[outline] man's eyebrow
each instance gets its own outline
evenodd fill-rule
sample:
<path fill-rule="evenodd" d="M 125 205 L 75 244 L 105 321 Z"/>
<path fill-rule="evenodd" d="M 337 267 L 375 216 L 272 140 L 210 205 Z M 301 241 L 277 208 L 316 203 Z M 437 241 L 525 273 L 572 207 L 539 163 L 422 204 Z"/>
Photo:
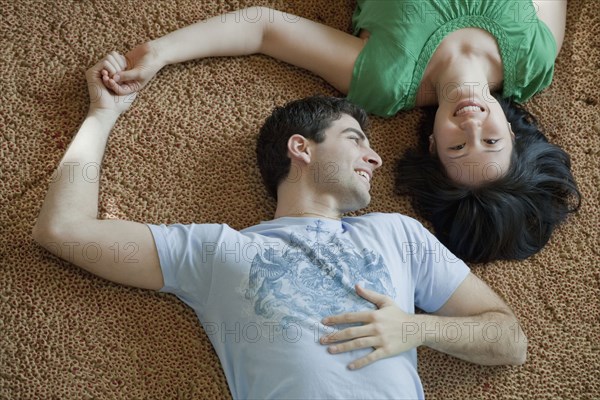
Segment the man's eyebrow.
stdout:
<path fill-rule="evenodd" d="M 455 157 L 449 157 L 450 159 L 454 160 L 462 158 L 468 156 L 468 152 L 467 154 L 463 154 Z M 503 146 L 503 148 L 495 150 L 484 150 L 484 152 L 488 153 L 495 152 L 499 152 L 503 150 L 504 148 Z"/>
<path fill-rule="evenodd" d="M 359 136 L 361 140 L 367 140 L 367 138 L 365 134 L 361 131 L 351 127 L 348 127 L 341 131 L 340 134 L 351 132 L 355 133 Z"/>

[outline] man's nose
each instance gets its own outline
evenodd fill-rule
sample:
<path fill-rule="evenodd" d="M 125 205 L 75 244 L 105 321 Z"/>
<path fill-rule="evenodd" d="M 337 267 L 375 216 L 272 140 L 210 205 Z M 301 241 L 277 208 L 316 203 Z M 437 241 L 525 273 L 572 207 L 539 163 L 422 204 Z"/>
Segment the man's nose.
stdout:
<path fill-rule="evenodd" d="M 367 153 L 365 155 L 364 159 L 365 161 L 373 166 L 373 169 L 377 169 L 377 168 L 381 167 L 383 162 L 381 158 L 374 150 L 369 148 Z"/>

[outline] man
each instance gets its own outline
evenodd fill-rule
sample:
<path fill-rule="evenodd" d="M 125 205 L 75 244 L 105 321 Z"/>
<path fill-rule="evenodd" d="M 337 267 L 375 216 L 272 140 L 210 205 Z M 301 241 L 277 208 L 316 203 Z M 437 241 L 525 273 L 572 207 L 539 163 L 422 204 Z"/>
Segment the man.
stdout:
<path fill-rule="evenodd" d="M 359 217 L 341 216 L 369 205 L 371 179 L 383 161 L 370 147 L 365 131 L 366 113 L 342 99 L 315 97 L 294 102 L 275 110 L 262 127 L 257 148 L 260 169 L 269 191 L 278 198 L 275 219 L 238 232 L 223 224 L 159 225 L 97 219 L 99 183 L 84 179 L 86 166 L 101 163 L 107 139 L 118 117 L 127 110 L 134 97 L 115 96 L 104 87 L 101 77 L 109 62 L 107 57 L 86 72 L 91 99 L 90 112 L 60 163 L 32 233 L 39 244 L 92 273 L 121 284 L 173 293 L 195 310 L 220 358 L 233 398 L 423 398 L 423 391 L 417 372 L 416 347 L 423 345 L 480 364 L 522 364 L 526 357 L 526 339 L 509 307 L 416 221 L 402 215 L 374 213 Z M 133 264 L 113 259 L 110 247 L 114 242 L 136 242 L 139 262 Z M 97 242 L 102 256 L 92 262 L 78 252 L 68 253 L 69 242 Z M 416 306 L 431 314 L 414 314 Z"/>

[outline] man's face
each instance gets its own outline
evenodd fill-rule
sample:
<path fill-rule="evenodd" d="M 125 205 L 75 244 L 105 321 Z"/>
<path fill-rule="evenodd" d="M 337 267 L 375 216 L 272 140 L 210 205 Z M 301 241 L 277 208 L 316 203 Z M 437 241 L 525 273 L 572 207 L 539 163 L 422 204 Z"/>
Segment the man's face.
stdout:
<path fill-rule="evenodd" d="M 469 186 L 477 186 L 484 182 L 497 179 L 505 175 L 510 165 L 510 159 L 513 148 L 513 134 L 500 104 L 496 101 L 486 101 L 476 98 L 469 98 L 455 103 L 448 102 L 440 105 L 436 114 L 433 134 L 431 138 L 431 150 L 436 152 L 448 175 L 455 182 Z"/>
<path fill-rule="evenodd" d="M 356 120 L 345 113 L 341 118 L 333 122 L 331 126 L 325 131 L 325 140 L 320 143 L 310 141 L 311 151 L 311 162 L 309 169 L 319 194 L 332 195 L 342 213 L 354 211 L 366 207 L 370 201 L 370 193 L 371 181 L 374 171 L 382 165 L 382 161 L 378 154 L 370 148 L 369 141 Z"/>

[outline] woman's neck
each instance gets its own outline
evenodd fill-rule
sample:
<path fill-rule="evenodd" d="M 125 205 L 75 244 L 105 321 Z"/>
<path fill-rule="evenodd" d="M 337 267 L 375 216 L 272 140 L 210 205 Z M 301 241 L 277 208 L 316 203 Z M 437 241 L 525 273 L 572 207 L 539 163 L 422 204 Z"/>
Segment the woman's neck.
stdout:
<path fill-rule="evenodd" d="M 460 87 L 460 90 L 470 90 L 475 93 L 493 92 L 499 90 L 502 86 L 503 75 L 502 62 L 499 49 L 495 40 L 490 34 L 480 29 L 472 28 L 466 28 L 452 33 L 445 38 L 435 51 L 424 73 L 417 98 L 417 106 L 436 105 L 442 100 L 447 100 L 453 91 Z"/>
<path fill-rule="evenodd" d="M 458 54 L 452 57 L 449 57 L 438 64 L 439 71 L 430 81 L 430 85 L 435 89 L 436 99 L 438 104 L 445 101 L 455 102 L 467 96 L 472 97 L 477 95 L 481 96 L 484 92 L 488 92 L 491 85 L 490 78 L 490 67 L 486 60 L 480 57 L 469 54 Z"/>

